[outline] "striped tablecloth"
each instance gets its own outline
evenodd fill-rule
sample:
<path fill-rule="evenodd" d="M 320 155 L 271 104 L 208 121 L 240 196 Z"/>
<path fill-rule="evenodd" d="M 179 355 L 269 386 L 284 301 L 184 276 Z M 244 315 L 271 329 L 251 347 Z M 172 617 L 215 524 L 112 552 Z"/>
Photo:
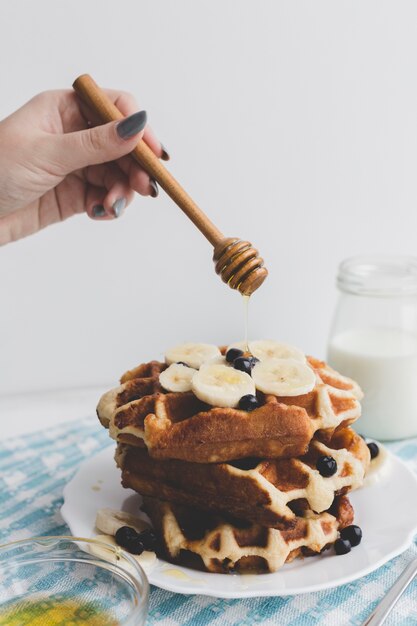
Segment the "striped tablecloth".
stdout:
<path fill-rule="evenodd" d="M 5 440 L 0 445 L 0 543 L 32 536 L 65 534 L 69 532 L 60 515 L 63 488 L 83 460 L 109 445 L 113 445 L 106 431 L 99 427 L 95 418 L 91 417 L 79 422 L 57 427 L 48 431 Z M 203 596 L 184 596 L 152 587 L 148 625 L 185 626 L 247 626 L 254 624 L 292 626 L 312 626 L 316 624 L 332 626 L 360 625 L 392 584 L 410 560 L 417 557 L 417 543 L 414 543 L 407 551 L 373 573 L 357 581 L 329 591 L 279 598 L 256 598 L 237 600 L 226 600 Z M 394 612 L 386 622 L 387 626 L 412 626 L 417 624 L 417 581 L 415 581 L 401 599 Z M 390 449 L 408 463 L 412 470 L 417 472 L 417 439 L 389 444 Z"/>

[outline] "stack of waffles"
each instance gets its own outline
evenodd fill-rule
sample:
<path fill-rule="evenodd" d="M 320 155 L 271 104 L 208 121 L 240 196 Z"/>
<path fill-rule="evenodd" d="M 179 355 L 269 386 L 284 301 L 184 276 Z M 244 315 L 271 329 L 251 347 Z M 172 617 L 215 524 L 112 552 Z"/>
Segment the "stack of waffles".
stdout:
<path fill-rule="evenodd" d="M 150 518 L 159 541 L 159 556 L 173 562 L 214 572 L 275 571 L 296 557 L 318 554 L 335 543 L 341 530 L 352 523 L 354 514 L 347 493 L 361 486 L 370 461 L 368 446 L 349 426 L 360 416 L 361 390 L 355 382 L 337 373 L 323 362 L 304 355 L 294 348 L 272 341 L 250 342 L 248 351 L 243 347 L 219 348 L 205 344 L 186 344 L 167 352 L 165 362 L 153 361 L 140 365 L 122 376 L 120 386 L 104 394 L 97 407 L 98 418 L 117 443 L 116 462 L 122 472 L 122 485 L 143 495 L 142 508 Z"/>

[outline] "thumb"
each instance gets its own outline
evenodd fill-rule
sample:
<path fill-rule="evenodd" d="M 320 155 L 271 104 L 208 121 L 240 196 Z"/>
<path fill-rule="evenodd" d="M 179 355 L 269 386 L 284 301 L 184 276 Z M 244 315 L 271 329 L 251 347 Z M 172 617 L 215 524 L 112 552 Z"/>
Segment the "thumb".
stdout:
<path fill-rule="evenodd" d="M 112 122 L 85 130 L 54 136 L 54 143 L 53 150 L 55 157 L 54 161 L 59 163 L 62 168 L 64 174 L 87 166 L 111 161 L 119 158 L 132 151 L 142 136 L 147 120 L 146 111 L 140 111 L 120 121 Z"/>

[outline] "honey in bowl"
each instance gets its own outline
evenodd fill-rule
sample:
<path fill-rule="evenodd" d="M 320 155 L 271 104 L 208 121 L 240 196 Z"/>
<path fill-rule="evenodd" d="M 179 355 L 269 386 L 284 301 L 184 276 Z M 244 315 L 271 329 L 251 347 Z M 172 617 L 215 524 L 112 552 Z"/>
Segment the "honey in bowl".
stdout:
<path fill-rule="evenodd" d="M 0 611 L 0 626 L 79 626 L 83 625 L 94 626 L 119 626 L 119 621 L 110 616 L 98 603 L 90 602 L 83 602 L 77 599 L 65 598 L 60 597 L 50 599 L 19 602 L 15 603 Z"/>
<path fill-rule="evenodd" d="M 149 586 L 144 572 L 132 557 L 120 549 L 98 540 L 64 536 L 47 536 L 25 539 L 0 546 L 0 626 L 118 626 L 134 619 L 138 626 L 145 623 L 148 605 Z"/>

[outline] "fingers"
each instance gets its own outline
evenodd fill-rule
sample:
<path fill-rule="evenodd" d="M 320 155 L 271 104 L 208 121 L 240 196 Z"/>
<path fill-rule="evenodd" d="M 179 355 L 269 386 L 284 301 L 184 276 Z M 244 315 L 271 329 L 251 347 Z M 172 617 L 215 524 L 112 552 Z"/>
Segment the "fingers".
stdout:
<path fill-rule="evenodd" d="M 117 218 L 121 216 L 124 210 L 132 200 L 134 196 L 134 192 L 125 176 L 120 171 L 113 174 L 110 171 L 105 183 L 105 185 L 107 192 L 103 200 L 103 205 L 107 214 Z"/>
<path fill-rule="evenodd" d="M 147 173 L 129 156 L 118 159 L 117 164 L 127 177 L 131 188 L 142 196 L 146 196 L 157 197 L 159 194 L 159 189 L 155 180 L 151 179 Z"/>
<path fill-rule="evenodd" d="M 48 172 L 55 175 L 65 182 L 67 176 L 71 173 L 88 182 L 85 202 L 81 196 L 80 205 L 84 205 L 89 216 L 95 219 L 108 220 L 120 215 L 132 199 L 134 191 L 142 195 L 156 197 L 159 191 L 157 183 L 128 155 L 142 138 L 158 157 L 166 160 L 170 157 L 151 128 L 146 125 L 146 113 L 138 110 L 138 105 L 130 93 L 106 90 L 110 98 L 125 117 L 121 121 L 101 124 L 94 112 L 89 110 L 74 92 L 57 92 L 44 94 L 37 105 L 44 111 L 48 102 L 44 100 L 53 98 L 62 124 L 59 130 L 57 125 L 43 127 L 34 151 L 35 157 Z"/>
<path fill-rule="evenodd" d="M 98 114 L 83 101 L 74 90 L 61 90 L 59 91 L 50 91 L 39 94 L 31 101 L 35 103 L 40 112 L 52 106 L 59 113 L 62 123 L 62 129 L 64 133 L 68 133 L 87 128 L 89 126 L 101 125 L 102 121 Z M 125 117 L 127 117 L 140 110 L 140 108 L 135 99 L 130 93 L 113 90 L 104 89 L 105 92 Z"/>
<path fill-rule="evenodd" d="M 115 166 L 111 167 L 105 166 L 102 171 L 97 168 L 91 168 L 91 173 L 87 176 L 88 182 L 88 187 L 85 210 L 89 216 L 94 219 L 111 219 L 120 217 L 133 198 L 134 192 L 131 188 L 125 175 Z"/>
<path fill-rule="evenodd" d="M 126 162 L 126 170 L 127 174 L 120 168 L 119 163 L 110 163 L 92 166 L 80 171 L 78 174 L 85 181 L 96 186 L 105 187 L 110 193 L 106 200 L 105 205 L 106 209 L 110 209 L 113 203 L 122 198 L 126 198 L 126 206 L 130 203 L 135 191 L 144 196 L 151 195 L 155 198 L 158 193 L 158 188 L 156 183 L 151 183 L 148 176 L 140 167 L 135 165 L 131 159 L 127 157 Z M 120 203 L 117 204 L 116 211 L 120 211 Z M 129 171 L 133 172 L 129 177 Z M 117 197 L 113 197 L 115 193 Z"/>
<path fill-rule="evenodd" d="M 63 134 L 43 134 L 41 138 L 37 156 L 40 155 L 50 163 L 50 169 L 57 175 L 64 176 L 76 170 L 90 165 L 113 161 L 132 151 L 137 143 L 142 137 L 147 118 L 145 110 L 135 113 L 119 122 L 113 122 L 81 131 Z"/>
<path fill-rule="evenodd" d="M 116 185 L 108 192 L 103 201 L 103 205 L 106 210 L 106 213 L 111 215 L 115 218 L 119 218 L 123 214 L 126 207 L 130 204 L 132 200 L 134 195 L 133 191 L 129 187 L 125 188 L 119 185 Z"/>
<path fill-rule="evenodd" d="M 128 117 L 140 109 L 133 95 L 127 92 L 122 92 L 110 89 L 104 89 L 105 92 L 114 104 L 125 117 Z M 167 161 L 170 157 L 166 149 L 156 136 L 154 132 L 149 125 L 147 125 L 144 132 L 143 139 L 159 159 L 160 158 Z M 95 124 L 99 125 L 101 121 L 97 114 L 87 105 L 80 101 L 80 106 L 84 112 L 85 118 L 95 125 Z"/>
<path fill-rule="evenodd" d="M 85 209 L 88 216 L 92 219 L 103 221 L 114 219 L 114 215 L 107 211 L 104 206 L 104 199 L 106 195 L 106 189 L 101 187 L 97 187 L 93 185 L 89 185 L 87 188 L 85 198 Z"/>
<path fill-rule="evenodd" d="M 167 151 L 164 145 L 157 138 L 154 132 L 151 127 L 147 124 L 144 134 L 143 139 L 147 145 L 148 145 L 158 158 L 167 161 L 170 159 L 169 153 Z"/>
<path fill-rule="evenodd" d="M 132 200 L 132 194 L 116 185 L 108 191 L 104 188 L 89 185 L 86 193 L 85 210 L 88 216 L 92 219 L 99 221 L 109 221 L 120 217 L 128 203 Z"/>
<path fill-rule="evenodd" d="M 74 92 L 65 91 L 59 92 L 46 92 L 38 96 L 32 105 L 44 110 L 47 108 L 48 102 L 52 101 L 61 119 L 64 134 L 58 134 L 55 130 L 45 127 L 40 142 L 39 156 L 45 158 L 50 171 L 58 175 L 62 176 L 88 165 L 113 161 L 131 152 L 139 140 L 143 139 L 159 159 L 169 160 L 169 155 L 150 127 L 146 126 L 146 112 L 138 112 L 138 106 L 133 96 L 129 93 L 112 90 L 104 90 L 125 117 L 122 121 L 102 125 L 95 112 L 82 102 Z M 137 174 L 134 178 L 139 193 L 155 195 L 155 185 L 150 181 L 144 180 L 143 174 Z"/>

